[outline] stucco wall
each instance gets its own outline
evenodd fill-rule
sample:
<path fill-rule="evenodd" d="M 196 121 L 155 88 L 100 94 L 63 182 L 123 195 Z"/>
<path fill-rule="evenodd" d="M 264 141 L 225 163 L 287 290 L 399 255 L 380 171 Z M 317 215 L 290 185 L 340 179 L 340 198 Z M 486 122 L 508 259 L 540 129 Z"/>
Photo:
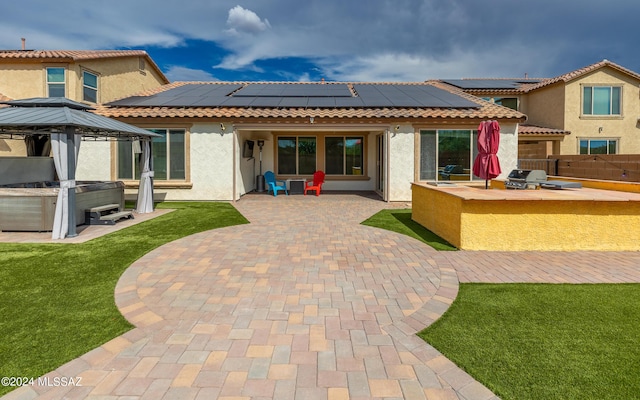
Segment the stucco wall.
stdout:
<path fill-rule="evenodd" d="M 518 136 L 517 134 L 518 124 L 512 123 L 502 123 L 501 128 L 500 143 L 498 153 L 498 157 L 501 167 L 502 172 L 496 179 L 505 179 L 512 170 L 517 168 L 518 154 Z"/>
<path fill-rule="evenodd" d="M 45 83 L 45 75 L 43 63 L 33 64 L 0 64 L 0 87 L 3 94 L 11 98 L 16 99 L 35 97 L 42 97 L 46 96 Z M 52 64 L 44 64 L 47 66 L 56 66 Z M 65 66 L 64 64 L 59 66 Z"/>
<path fill-rule="evenodd" d="M 24 63 L 0 63 L 0 87 L 3 94 L 11 98 L 16 99 L 47 96 L 46 81 L 46 67 L 67 67 L 66 80 L 66 97 L 76 101 L 82 101 L 82 71 L 86 70 L 99 75 L 99 102 L 104 103 L 132 95 L 139 92 L 161 86 L 163 82 L 155 70 L 149 67 L 149 63 L 145 61 L 145 70 L 139 70 L 139 57 L 128 57 L 93 60 L 84 60 L 79 63 L 44 63 L 39 61 Z"/>
<path fill-rule="evenodd" d="M 107 181 L 111 180 L 111 147 L 112 143 L 108 141 L 83 141 L 80 146 L 76 174 L 76 180 L 102 181 Z"/>
<path fill-rule="evenodd" d="M 640 91 L 637 80 L 610 68 L 604 68 L 570 82 L 566 86 L 565 129 L 571 131 L 571 135 L 564 140 L 561 145 L 561 154 L 579 154 L 579 138 L 590 138 L 595 139 L 599 138 L 614 139 L 619 138 L 618 154 L 640 154 L 640 128 L 638 124 L 638 118 L 640 114 Z M 586 85 L 622 85 L 622 116 L 582 116 L 582 88 Z"/>
<path fill-rule="evenodd" d="M 636 201 L 551 200 L 521 200 L 469 199 L 422 185 L 413 186 L 413 219 L 455 246 L 467 250 L 510 251 L 527 251 L 531 250 L 556 251 L 598 250 L 609 251 L 636 251 L 640 249 L 640 202 Z"/>
<path fill-rule="evenodd" d="M 529 124 L 558 129 L 563 129 L 565 122 L 565 115 L 564 111 L 565 103 L 565 92 L 563 83 L 558 83 L 545 88 L 540 89 L 530 93 L 522 103 L 523 106 L 521 111 L 527 115 L 527 119 L 526 123 Z"/>
<path fill-rule="evenodd" d="M 414 180 L 415 176 L 415 135 L 416 129 L 410 125 L 401 125 L 396 131 L 395 127 L 389 135 L 388 164 L 388 201 L 411 201 L 411 184 Z"/>

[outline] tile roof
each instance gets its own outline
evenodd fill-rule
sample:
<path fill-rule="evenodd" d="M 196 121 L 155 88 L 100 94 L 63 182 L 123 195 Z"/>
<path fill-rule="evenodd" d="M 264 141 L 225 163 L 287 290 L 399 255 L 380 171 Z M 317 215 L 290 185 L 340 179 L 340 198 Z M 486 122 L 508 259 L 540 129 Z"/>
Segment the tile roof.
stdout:
<path fill-rule="evenodd" d="M 640 80 L 640 74 L 605 59 L 599 62 L 590 65 L 553 78 L 469 78 L 449 80 L 439 80 L 440 82 L 463 90 L 476 96 L 508 94 L 523 94 L 560 82 L 567 82 L 604 67 L 609 67 Z M 504 87 L 506 82 L 517 82 L 519 84 L 511 88 Z M 490 87 L 492 82 L 496 82 L 496 87 Z M 465 81 L 470 84 L 464 85 Z M 527 80 L 531 81 L 529 84 Z"/>
<path fill-rule="evenodd" d="M 332 120 L 343 119 L 465 119 L 473 120 L 492 119 L 507 119 L 524 121 L 526 117 L 523 113 L 482 100 L 477 97 L 438 82 L 404 83 L 387 83 L 376 84 L 392 84 L 431 85 L 450 92 L 474 103 L 478 104 L 478 108 L 446 108 L 410 107 L 340 107 L 318 108 L 282 107 L 202 107 L 134 106 L 130 107 L 122 106 L 98 106 L 96 112 L 107 117 L 122 118 L 149 118 L 156 117 L 179 118 L 242 118 L 246 119 L 259 118 L 281 119 L 290 120 L 314 117 L 319 124 L 322 119 Z M 151 96 L 184 85 L 196 83 L 201 84 L 247 84 L 251 82 L 175 82 L 161 87 L 141 93 L 134 97 Z M 308 83 L 286 82 L 293 85 L 314 84 L 319 83 Z M 351 85 L 353 83 L 341 83 Z"/>
<path fill-rule="evenodd" d="M 0 62 L 22 62 L 29 61 L 52 62 L 76 62 L 86 60 L 91 60 L 126 57 L 144 57 L 146 61 L 161 77 L 167 84 L 169 81 L 161 70 L 145 50 L 140 50 L 0 50 Z"/>
<path fill-rule="evenodd" d="M 560 82 L 569 82 L 584 75 L 605 67 L 609 67 L 632 77 L 640 81 L 640 74 L 605 59 L 601 61 L 582 68 L 577 69 L 568 73 L 559 76 L 554 78 L 547 79 L 537 84 L 523 85 L 522 89 L 525 93 L 548 86 L 549 85 Z"/>
<path fill-rule="evenodd" d="M 568 135 L 572 133 L 566 130 L 556 129 L 526 124 L 520 124 L 518 130 L 518 135 Z"/>
<path fill-rule="evenodd" d="M 0 94 L 0 101 L 8 101 L 13 100 L 12 98 L 8 97 L 1 93 Z"/>
<path fill-rule="evenodd" d="M 148 56 L 147 51 L 139 50 L 0 50 L 0 59 L 69 59 L 74 61 L 105 58 L 143 56 Z"/>

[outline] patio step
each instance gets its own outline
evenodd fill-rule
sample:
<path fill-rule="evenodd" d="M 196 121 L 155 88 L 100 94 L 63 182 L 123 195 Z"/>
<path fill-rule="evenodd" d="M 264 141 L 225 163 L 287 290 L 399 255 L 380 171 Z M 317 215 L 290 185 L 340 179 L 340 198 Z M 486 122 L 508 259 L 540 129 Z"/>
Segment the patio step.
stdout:
<path fill-rule="evenodd" d="M 107 205 L 98 206 L 86 209 L 85 210 L 85 223 L 89 225 L 114 225 L 119 220 L 125 218 L 133 219 L 133 215 L 131 211 L 120 211 L 120 204 L 105 204 Z"/>

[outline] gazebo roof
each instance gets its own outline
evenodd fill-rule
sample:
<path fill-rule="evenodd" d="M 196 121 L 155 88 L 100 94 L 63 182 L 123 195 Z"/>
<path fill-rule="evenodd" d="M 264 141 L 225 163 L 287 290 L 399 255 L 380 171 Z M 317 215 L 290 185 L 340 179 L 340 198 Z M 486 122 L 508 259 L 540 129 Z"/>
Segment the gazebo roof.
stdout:
<path fill-rule="evenodd" d="M 95 114 L 89 111 L 93 107 L 64 98 L 32 98 L 0 102 L 11 106 L 0 108 L 0 136 L 26 136 L 36 134 L 62 133 L 66 128 L 73 127 L 78 135 L 90 138 L 120 138 L 124 137 L 130 140 L 161 136 L 152 132 L 112 119 Z"/>

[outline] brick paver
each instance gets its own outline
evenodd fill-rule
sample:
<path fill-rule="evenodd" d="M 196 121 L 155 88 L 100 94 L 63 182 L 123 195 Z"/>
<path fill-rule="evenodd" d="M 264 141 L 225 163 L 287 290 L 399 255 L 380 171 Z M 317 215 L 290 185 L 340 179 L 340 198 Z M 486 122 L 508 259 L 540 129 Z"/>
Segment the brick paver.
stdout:
<path fill-rule="evenodd" d="M 367 197 L 346 194 L 317 196 L 247 195 L 235 205 L 252 223 L 200 233 L 168 244 L 139 259 L 122 276 L 115 290 L 116 303 L 123 314 L 136 328 L 52 372 L 50 376 L 83 376 L 83 387 L 61 388 L 23 387 L 7 395 L 5 399 L 57 398 L 170 399 L 232 398 L 323 399 L 493 399 L 494 395 L 414 334 L 442 315 L 456 297 L 459 281 L 506 282 L 640 282 L 640 253 L 543 253 L 437 252 L 416 240 L 394 233 L 360 225 L 361 221 L 383 208 L 393 206 Z"/>

